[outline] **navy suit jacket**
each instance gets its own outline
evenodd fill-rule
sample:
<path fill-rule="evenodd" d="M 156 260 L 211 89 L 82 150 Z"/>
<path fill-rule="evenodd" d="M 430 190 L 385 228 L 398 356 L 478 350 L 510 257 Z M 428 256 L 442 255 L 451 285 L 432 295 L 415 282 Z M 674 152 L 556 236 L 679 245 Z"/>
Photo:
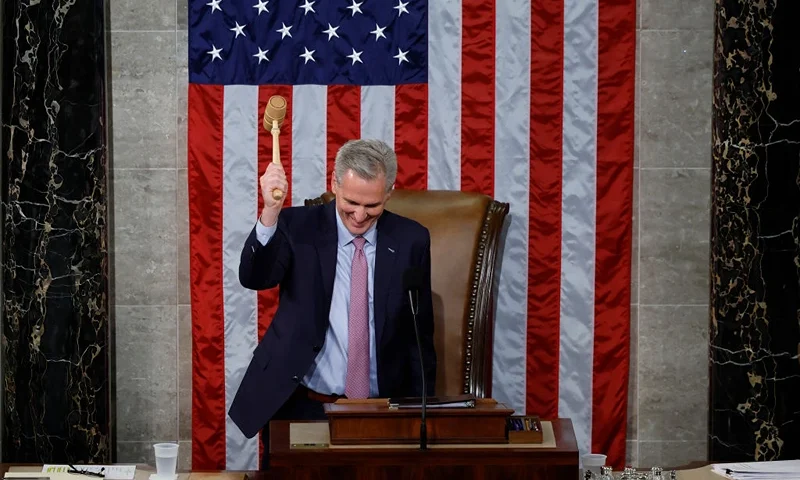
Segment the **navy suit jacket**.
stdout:
<path fill-rule="evenodd" d="M 337 234 L 335 200 L 322 206 L 285 208 L 280 213 L 275 233 L 265 247 L 257 240 L 254 227 L 245 243 L 240 259 L 239 280 L 244 287 L 258 291 L 279 286 L 279 305 L 270 326 L 257 347 L 230 408 L 229 415 L 246 437 L 253 438 L 291 395 L 310 368 L 322 346 L 327 332 L 337 257 Z M 430 284 L 430 237 L 428 229 L 412 220 L 384 210 L 377 224 L 374 284 L 374 316 L 379 397 L 421 396 L 421 370 L 408 294 L 403 287 L 403 273 L 407 267 L 421 267 L 425 284 L 419 292 L 419 323 L 428 392 L 435 392 L 436 355 L 433 344 L 433 311 Z"/>

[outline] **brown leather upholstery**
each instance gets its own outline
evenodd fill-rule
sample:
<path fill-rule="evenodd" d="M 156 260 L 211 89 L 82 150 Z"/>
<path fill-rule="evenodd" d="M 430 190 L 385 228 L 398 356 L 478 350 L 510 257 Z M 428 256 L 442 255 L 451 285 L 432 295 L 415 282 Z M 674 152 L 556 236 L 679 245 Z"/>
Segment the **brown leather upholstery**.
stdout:
<path fill-rule="evenodd" d="M 435 321 L 435 346 L 438 359 L 436 395 L 449 395 L 471 393 L 481 397 L 491 397 L 491 387 L 493 327 L 493 278 L 501 230 L 509 209 L 509 204 L 497 202 L 485 195 L 455 191 L 421 191 L 395 189 L 387 205 L 388 210 L 415 220 L 427 227 L 431 234 L 432 280 Z M 306 200 L 306 205 L 326 203 L 334 198 L 333 193 L 327 192 L 319 198 Z"/>

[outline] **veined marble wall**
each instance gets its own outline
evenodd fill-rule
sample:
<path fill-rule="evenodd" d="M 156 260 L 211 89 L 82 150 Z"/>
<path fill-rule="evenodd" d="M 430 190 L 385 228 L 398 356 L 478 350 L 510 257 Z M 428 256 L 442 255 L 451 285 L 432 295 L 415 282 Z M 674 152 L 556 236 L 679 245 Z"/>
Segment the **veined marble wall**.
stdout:
<path fill-rule="evenodd" d="M 800 10 L 799 2 L 738 0 L 720 0 L 716 13 L 713 177 L 712 270 L 712 331 L 711 446 L 712 458 L 726 461 L 800 459 L 800 229 L 800 60 L 797 51 L 800 39 L 796 23 Z"/>
<path fill-rule="evenodd" d="M 3 0 L 0 30 L 3 36 L 2 63 L 2 263 L 3 460 L 14 462 L 109 462 L 113 448 L 113 393 L 111 356 L 112 338 L 109 310 L 109 195 L 108 166 L 105 2 L 98 0 L 71 2 L 34 2 Z"/>
<path fill-rule="evenodd" d="M 635 199 L 631 390 L 628 455 L 633 464 L 675 465 L 706 458 L 708 370 L 708 282 L 713 0 L 639 0 Z M 191 442 L 191 351 L 188 256 L 188 213 L 186 161 L 187 10 L 185 1 L 147 0 L 114 0 L 111 5 L 115 204 L 117 357 L 126 359 L 136 370 L 118 370 L 119 461 L 152 461 L 151 442 L 163 440 L 181 441 L 181 464 L 189 466 Z"/>

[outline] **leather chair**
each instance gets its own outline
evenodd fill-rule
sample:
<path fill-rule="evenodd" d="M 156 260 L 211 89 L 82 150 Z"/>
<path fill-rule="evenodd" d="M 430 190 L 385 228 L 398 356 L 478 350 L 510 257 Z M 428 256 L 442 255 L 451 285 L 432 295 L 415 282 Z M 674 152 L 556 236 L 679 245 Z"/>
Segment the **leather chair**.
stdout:
<path fill-rule="evenodd" d="M 388 210 L 415 220 L 429 229 L 431 237 L 433 303 L 435 320 L 435 346 L 437 354 L 437 384 L 436 395 L 453 395 L 468 393 L 481 397 L 491 397 L 495 265 L 503 226 L 510 204 L 498 202 L 485 195 L 458 191 L 425 191 L 396 189 L 386 206 Z M 334 200 L 334 195 L 327 191 L 322 196 L 304 201 L 306 205 L 318 205 Z"/>

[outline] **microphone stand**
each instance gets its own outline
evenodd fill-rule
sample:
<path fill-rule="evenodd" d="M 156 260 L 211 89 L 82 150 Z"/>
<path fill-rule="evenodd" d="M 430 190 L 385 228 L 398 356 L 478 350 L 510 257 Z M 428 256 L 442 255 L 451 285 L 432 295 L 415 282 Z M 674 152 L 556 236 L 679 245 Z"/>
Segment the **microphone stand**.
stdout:
<path fill-rule="evenodd" d="M 416 295 L 412 297 L 412 291 L 409 289 L 409 297 L 412 313 L 414 327 L 420 362 L 421 381 L 422 385 L 421 410 L 420 441 L 420 450 L 427 450 L 427 440 L 426 417 L 427 398 L 426 385 L 423 356 L 421 347 L 421 343 L 417 321 L 418 305 L 418 298 L 413 297 L 418 296 L 418 292 L 414 291 Z"/>

